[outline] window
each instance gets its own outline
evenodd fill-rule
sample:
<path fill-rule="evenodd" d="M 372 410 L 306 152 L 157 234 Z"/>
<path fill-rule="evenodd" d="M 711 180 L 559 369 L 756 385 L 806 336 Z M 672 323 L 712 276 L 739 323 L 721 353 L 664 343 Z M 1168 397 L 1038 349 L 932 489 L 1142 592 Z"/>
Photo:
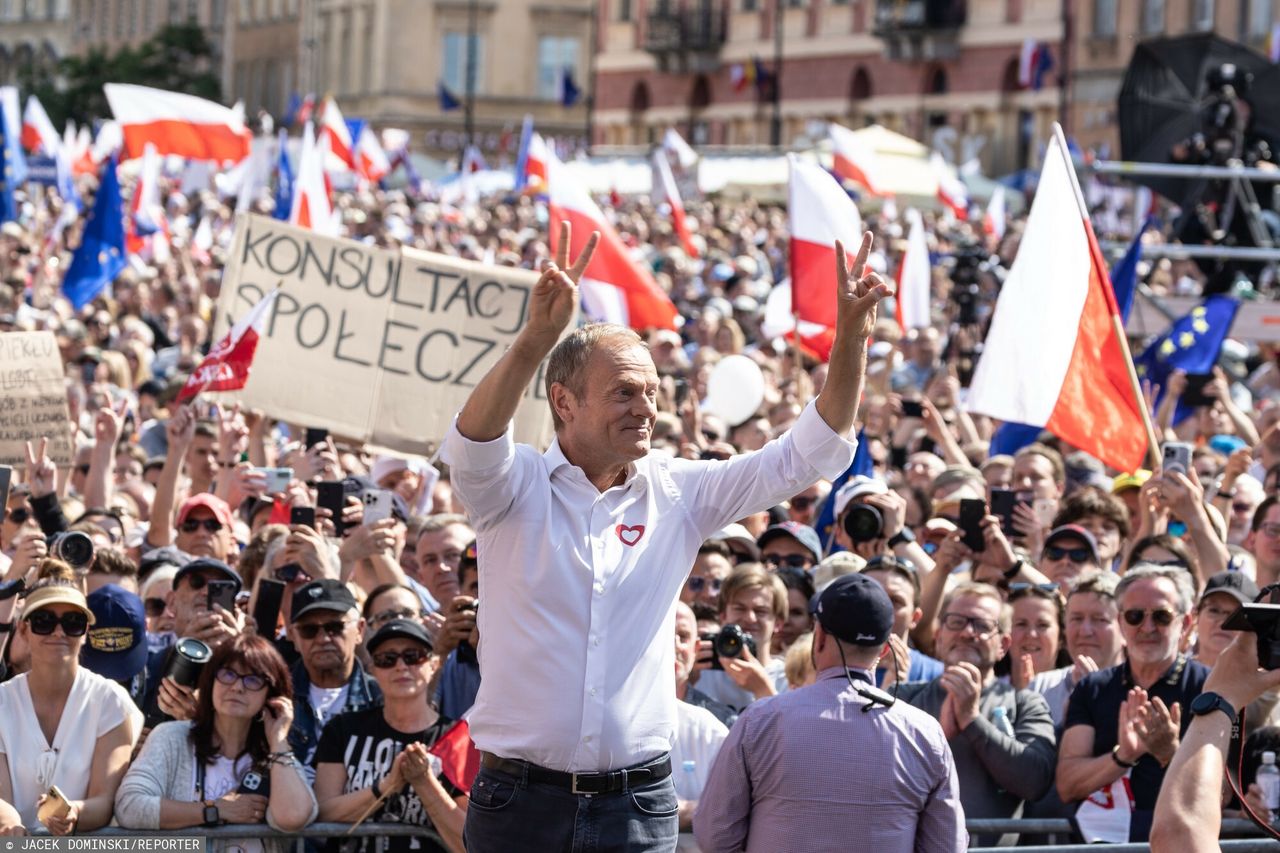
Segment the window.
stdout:
<path fill-rule="evenodd" d="M 758 0 L 742 0 L 742 5 L 741 7 L 743 12 L 755 12 L 758 8 Z"/>
<path fill-rule="evenodd" d="M 1165 0 L 1142 0 L 1141 31 L 1144 35 L 1150 35 L 1162 33 L 1165 28 Z"/>
<path fill-rule="evenodd" d="M 1093 19 L 1093 33 L 1095 37 L 1115 38 L 1117 25 L 1117 11 L 1116 0 L 1094 0 Z"/>
<path fill-rule="evenodd" d="M 467 48 L 468 36 L 467 31 L 446 31 L 443 35 L 442 66 L 440 79 L 454 96 L 461 97 L 466 94 L 468 52 Z M 484 38 L 478 32 L 475 37 L 475 89 L 477 93 L 483 91 L 484 71 Z"/>
<path fill-rule="evenodd" d="M 1193 31 L 1212 31 L 1214 26 L 1215 10 L 1215 0 L 1192 0 L 1190 27 Z"/>
<path fill-rule="evenodd" d="M 1249 0 L 1248 7 L 1248 27 L 1247 36 L 1250 41 L 1267 37 L 1271 32 L 1273 17 L 1273 12 L 1271 0 Z"/>
<path fill-rule="evenodd" d="M 582 86 L 584 82 L 578 72 L 578 58 L 580 43 L 578 38 L 561 36 L 543 36 L 538 41 L 537 97 L 544 100 L 559 101 L 562 96 L 563 78 L 567 70 L 570 74 L 576 85 Z"/>
<path fill-rule="evenodd" d="M 621 22 L 626 22 L 631 20 L 632 13 L 631 0 L 616 0 L 617 16 L 617 20 Z"/>

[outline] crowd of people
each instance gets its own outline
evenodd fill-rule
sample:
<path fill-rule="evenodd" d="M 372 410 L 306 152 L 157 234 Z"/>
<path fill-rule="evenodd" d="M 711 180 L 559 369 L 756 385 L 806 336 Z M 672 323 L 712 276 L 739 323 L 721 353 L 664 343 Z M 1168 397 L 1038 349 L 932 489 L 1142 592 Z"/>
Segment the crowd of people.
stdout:
<path fill-rule="evenodd" d="M 314 822 L 406 822 L 423 835 L 331 839 L 343 851 L 559 849 L 580 795 L 595 796 L 599 849 L 657 849 L 693 840 L 646 836 L 658 819 L 694 833 L 702 851 L 806 848 L 798 814 L 840 814 L 842 831 L 863 831 L 885 803 L 911 799 L 927 817 L 903 848 L 893 819 L 885 843 L 899 850 L 1037 843 L 1037 835 L 967 836 L 964 819 L 1073 816 L 1085 841 L 1147 841 L 1165 784 L 1221 661 L 1241 666 L 1226 619 L 1280 577 L 1280 346 L 1253 346 L 1204 388 L 1211 402 L 1176 424 L 1177 373 L 1156 419 L 1161 438 L 1195 445 L 1187 471 L 1115 471 L 1046 433 L 1009 454 L 990 452 L 997 423 L 965 410 L 965 385 L 1006 264 L 1017 254 L 1019 222 L 997 244 L 969 223 L 929 217 L 930 244 L 942 260 L 958 245 L 984 244 L 996 262 L 984 267 L 973 313 L 956 301 L 944 261 L 934 269 L 933 326 L 902 331 L 879 302 L 904 248 L 900 223 L 872 216 L 865 280 L 833 272 L 853 307 L 828 364 L 762 328 L 766 298 L 787 276 L 786 210 L 749 201 L 690 203 L 700 257 L 691 257 L 647 200 L 622 201 L 608 212 L 638 262 L 649 266 L 686 321 L 681 331 L 586 328 L 552 352 L 582 269 L 558 251 L 526 337 L 477 389 L 448 436 L 423 436 L 424 457 L 392 456 L 232 405 L 174 399 L 208 345 L 233 213 L 210 192 L 187 197 L 166 186 L 171 255 L 135 259 L 106 292 L 78 313 L 57 292 L 78 229 L 56 235 L 57 201 L 32 197 L 0 232 L 0 331 L 53 331 L 65 366 L 72 465 L 55 465 L 46 438 L 31 442 L 11 481 L 1 530 L 3 681 L 0 685 L 0 833 L 84 833 L 112 824 L 139 829 L 262 824 L 230 844 L 246 850 L 284 849 L 265 827 L 288 832 Z M 339 197 L 348 236 L 532 269 L 550 257 L 545 203 L 524 195 L 464 209 L 378 190 Z M 1231 694 L 1246 725 L 1241 794 L 1220 797 L 1214 815 L 1280 817 L 1254 776 L 1280 741 L 1280 687 L 1258 679 L 1258 695 Z M 851 740 L 884 771 L 880 783 L 845 784 L 834 766 L 844 728 L 786 721 L 850 699 L 897 710 Z M 700 406 L 714 365 L 730 354 L 751 357 L 765 377 L 764 402 L 745 422 L 731 423 Z M 547 384 L 559 439 L 546 455 L 511 448 L 507 424 L 534 367 L 550 353 Z M 484 758 L 475 780 L 453 779 L 432 749 L 465 717 Z M 1195 268 L 1159 263 L 1145 273 L 1155 289 L 1184 289 Z M 857 432 L 871 470 L 845 479 Z M 193 251 L 192 236 L 204 222 L 216 236 L 213 252 Z M 386 496 L 388 517 L 365 520 L 368 495 Z"/>

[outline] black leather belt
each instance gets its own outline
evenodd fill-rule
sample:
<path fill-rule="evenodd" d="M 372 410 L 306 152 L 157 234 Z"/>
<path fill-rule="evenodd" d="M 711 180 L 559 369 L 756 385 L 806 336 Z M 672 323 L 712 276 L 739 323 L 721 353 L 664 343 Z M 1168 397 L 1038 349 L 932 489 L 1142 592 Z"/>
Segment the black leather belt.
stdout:
<path fill-rule="evenodd" d="M 632 787 L 662 780 L 671 775 L 671 760 L 667 755 L 643 765 L 612 771 L 585 773 L 572 773 L 554 770 L 520 760 L 503 758 L 487 752 L 481 752 L 481 767 L 519 778 L 526 778 L 530 781 L 552 785 L 568 790 L 575 794 L 603 794 L 620 792 Z"/>

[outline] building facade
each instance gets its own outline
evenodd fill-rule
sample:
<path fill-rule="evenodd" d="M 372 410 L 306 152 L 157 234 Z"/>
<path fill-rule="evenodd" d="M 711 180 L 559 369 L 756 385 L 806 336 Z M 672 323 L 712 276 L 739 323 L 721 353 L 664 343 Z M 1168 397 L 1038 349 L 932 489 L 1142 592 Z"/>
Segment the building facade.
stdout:
<path fill-rule="evenodd" d="M 221 64 L 227 0 L 71 0 L 71 50 L 81 54 L 97 49 L 112 53 L 124 47 L 136 47 L 167 25 L 194 22 L 203 27 L 214 51 L 215 62 Z"/>
<path fill-rule="evenodd" d="M 779 114 L 782 145 L 803 141 L 815 122 L 837 121 L 854 128 L 877 123 L 932 144 L 957 164 L 977 157 L 990 175 L 1028 166 L 1060 111 L 1059 65 L 1045 75 L 1039 91 L 1019 86 L 1019 57 L 1026 39 L 1045 44 L 1057 63 L 1061 63 L 1062 0 L 704 0 L 601 0 L 602 42 L 597 64 L 596 143 L 638 146 L 652 142 L 670 125 L 703 145 L 770 145 L 775 120 L 771 85 L 758 82 L 780 71 Z"/>
<path fill-rule="evenodd" d="M 304 17 L 312 0 L 233 0 L 226 8 L 222 79 L 222 88 L 226 101 L 243 101 L 247 116 L 252 117 L 263 111 L 277 118 L 285 115 L 291 96 L 306 86 L 302 77 L 308 48 L 303 39 Z"/>
<path fill-rule="evenodd" d="M 72 31 L 69 0 L 0 0 L 0 84 L 14 84 L 23 82 L 24 77 L 51 75 L 60 59 L 70 52 Z"/>

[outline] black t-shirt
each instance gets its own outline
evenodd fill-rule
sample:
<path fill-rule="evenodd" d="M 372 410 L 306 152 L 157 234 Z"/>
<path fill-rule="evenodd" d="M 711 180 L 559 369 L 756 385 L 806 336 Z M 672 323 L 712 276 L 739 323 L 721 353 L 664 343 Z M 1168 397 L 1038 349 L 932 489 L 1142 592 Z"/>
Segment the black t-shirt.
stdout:
<path fill-rule="evenodd" d="M 314 764 L 339 763 L 346 768 L 347 780 L 342 793 L 349 793 L 369 788 L 375 780 L 380 782 L 390 771 L 394 759 L 408 743 L 419 742 L 430 747 L 453 725 L 453 721 L 442 717 L 430 727 L 422 731 L 410 733 L 395 730 L 384 719 L 382 707 L 337 715 L 325 726 L 315 753 Z M 405 853 L 409 851 L 425 851 L 445 853 L 445 848 L 426 838 L 415 836 L 331 839 L 327 849 L 333 853 Z M 427 812 L 411 785 L 406 785 L 402 791 L 391 794 L 365 822 L 407 823 L 427 828 L 433 827 Z M 461 796 L 462 792 L 440 774 L 438 779 L 450 797 Z"/>
<path fill-rule="evenodd" d="M 1064 724 L 1064 732 L 1077 725 L 1086 725 L 1094 728 L 1093 756 L 1109 754 L 1117 743 L 1120 707 L 1135 684 L 1126 661 L 1117 666 L 1089 674 L 1076 686 L 1071 695 Z M 1202 692 L 1209 669 L 1199 662 L 1181 656 L 1164 676 L 1147 690 L 1149 698 L 1159 697 L 1168 708 L 1176 701 L 1181 707 L 1180 736 L 1185 736 L 1192 719 L 1189 709 L 1190 702 Z M 1152 815 L 1166 771 L 1153 756 L 1147 754 L 1142 756 L 1129 775 L 1135 808 L 1130 833 L 1130 841 L 1147 841 Z"/>

